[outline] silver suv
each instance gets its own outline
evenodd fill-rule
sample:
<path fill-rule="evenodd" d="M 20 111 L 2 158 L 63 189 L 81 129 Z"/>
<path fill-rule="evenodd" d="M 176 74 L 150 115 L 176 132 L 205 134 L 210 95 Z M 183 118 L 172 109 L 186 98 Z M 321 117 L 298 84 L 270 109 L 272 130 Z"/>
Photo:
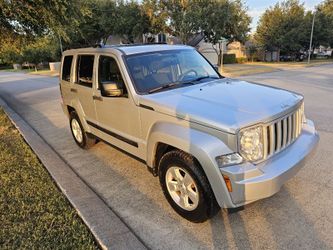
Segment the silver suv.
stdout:
<path fill-rule="evenodd" d="M 75 141 L 81 148 L 88 148 L 100 140 L 119 148 L 145 163 L 152 174 L 158 176 L 165 197 L 177 213 L 192 222 L 202 222 L 216 214 L 220 208 L 237 208 L 254 201 L 271 196 L 280 190 L 281 186 L 298 171 L 319 140 L 313 122 L 305 118 L 303 99 L 301 95 L 277 88 L 222 77 L 211 64 L 192 47 L 171 45 L 122 45 L 99 48 L 89 48 L 65 51 L 63 55 L 60 82 L 63 110 L 68 117 L 70 126 Z"/>

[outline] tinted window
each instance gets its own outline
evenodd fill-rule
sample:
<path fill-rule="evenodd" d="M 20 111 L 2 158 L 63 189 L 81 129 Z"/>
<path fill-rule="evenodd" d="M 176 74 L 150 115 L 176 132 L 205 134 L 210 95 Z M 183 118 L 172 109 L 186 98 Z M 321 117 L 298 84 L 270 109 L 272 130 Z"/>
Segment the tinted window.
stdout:
<path fill-rule="evenodd" d="M 62 76 L 62 80 L 66 81 L 70 81 L 71 70 L 72 64 L 73 56 L 65 56 L 63 61 Z"/>
<path fill-rule="evenodd" d="M 88 87 L 92 87 L 93 71 L 94 60 L 94 56 L 92 55 L 80 55 L 79 57 L 78 55 L 77 74 L 77 83 L 84 86 Z"/>
<path fill-rule="evenodd" d="M 137 90 L 141 93 L 146 93 L 153 89 L 160 87 L 167 84 L 173 84 L 173 86 L 177 87 L 190 86 L 186 82 L 195 81 L 197 79 L 203 79 L 197 82 L 208 81 L 215 78 L 219 78 L 219 76 L 211 65 L 194 49 L 187 49 L 185 50 L 171 50 L 146 53 L 130 55 L 125 58 L 131 75 Z"/>
<path fill-rule="evenodd" d="M 123 87 L 124 94 L 126 94 L 127 93 L 123 79 L 120 70 L 116 61 L 114 58 L 105 56 L 100 56 L 99 63 L 99 84 L 102 90 L 103 90 L 103 84 L 108 83 L 117 83 L 121 86 Z"/>

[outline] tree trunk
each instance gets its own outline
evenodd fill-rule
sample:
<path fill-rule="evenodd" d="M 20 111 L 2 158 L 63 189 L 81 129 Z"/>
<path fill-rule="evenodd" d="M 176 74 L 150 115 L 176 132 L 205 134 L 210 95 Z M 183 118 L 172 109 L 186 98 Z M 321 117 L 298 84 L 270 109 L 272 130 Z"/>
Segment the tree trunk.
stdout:
<path fill-rule="evenodd" d="M 218 54 L 219 61 L 219 65 L 218 63 L 219 69 L 219 73 L 222 74 L 223 72 L 223 46 L 222 48 L 223 44 L 223 43 L 220 42 L 219 45 L 219 56 Z"/>

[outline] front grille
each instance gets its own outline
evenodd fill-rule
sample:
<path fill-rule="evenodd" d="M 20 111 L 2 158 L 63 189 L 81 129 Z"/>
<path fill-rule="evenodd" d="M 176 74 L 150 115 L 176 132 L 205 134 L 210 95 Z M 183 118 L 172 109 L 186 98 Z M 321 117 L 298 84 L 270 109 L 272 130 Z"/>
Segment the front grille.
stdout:
<path fill-rule="evenodd" d="M 302 126 L 303 112 L 303 104 L 297 110 L 265 126 L 264 127 L 264 136 L 265 140 L 264 147 L 264 160 L 284 149 L 285 148 L 297 139 L 301 132 Z"/>

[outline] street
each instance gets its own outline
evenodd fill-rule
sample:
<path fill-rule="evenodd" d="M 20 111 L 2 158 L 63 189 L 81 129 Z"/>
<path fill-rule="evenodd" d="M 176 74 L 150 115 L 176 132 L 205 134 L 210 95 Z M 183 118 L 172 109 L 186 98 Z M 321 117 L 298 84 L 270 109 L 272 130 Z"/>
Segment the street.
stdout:
<path fill-rule="evenodd" d="M 201 224 L 190 223 L 176 214 L 164 198 L 158 180 L 148 172 L 145 165 L 132 158 L 101 142 L 88 151 L 81 150 L 75 143 L 70 132 L 67 118 L 61 110 L 58 78 L 18 73 L 0 72 L 0 97 L 6 101 L 8 105 L 24 118 L 46 142 L 66 160 L 80 177 L 97 193 L 105 200 L 108 205 L 150 249 L 269 249 L 333 249 L 333 173 L 332 169 L 333 155 L 333 78 L 333 64 L 313 67 L 293 69 L 241 77 L 246 80 L 283 88 L 304 94 L 306 117 L 314 121 L 321 137 L 316 153 L 296 176 L 285 184 L 279 192 L 272 197 L 247 205 L 244 210 L 237 213 L 229 214 L 223 210 L 211 220 Z"/>

